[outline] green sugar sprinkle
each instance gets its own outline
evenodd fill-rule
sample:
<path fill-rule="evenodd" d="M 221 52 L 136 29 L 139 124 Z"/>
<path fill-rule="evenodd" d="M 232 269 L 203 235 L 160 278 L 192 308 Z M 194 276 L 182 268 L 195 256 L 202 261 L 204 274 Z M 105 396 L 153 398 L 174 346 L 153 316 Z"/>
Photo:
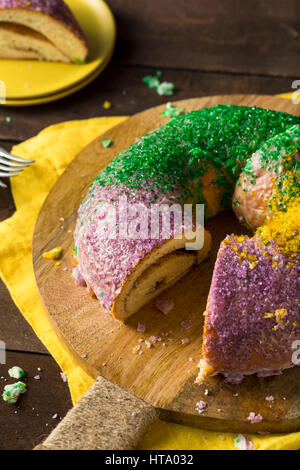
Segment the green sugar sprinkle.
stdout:
<path fill-rule="evenodd" d="M 10 116 L 6 116 L 5 119 L 6 122 L 9 123 L 11 122 L 11 117 Z"/>
<path fill-rule="evenodd" d="M 184 108 L 181 108 L 173 106 L 172 103 L 168 102 L 166 106 L 166 109 L 161 113 L 162 115 L 167 117 L 172 118 L 176 117 L 182 114 L 184 110 Z"/>
<path fill-rule="evenodd" d="M 102 142 L 102 146 L 105 148 L 107 148 L 111 146 L 112 142 L 110 139 L 104 139 Z"/>
<path fill-rule="evenodd" d="M 159 79 L 161 77 L 161 73 L 162 72 L 158 71 L 155 76 L 148 75 L 143 78 L 142 80 L 148 87 L 149 88 L 153 89 L 151 88 L 157 89 L 157 88 L 159 85 L 160 84 Z"/>
<path fill-rule="evenodd" d="M 154 76 L 149 75 L 145 76 L 142 80 L 150 89 L 155 89 L 159 95 L 164 96 L 169 96 L 174 94 L 174 88 L 175 88 L 173 83 L 164 81 L 165 82 L 160 82 L 159 78 L 163 75 L 161 71 L 157 71 L 156 75 Z"/>
<path fill-rule="evenodd" d="M 17 379 L 21 378 L 25 376 L 25 372 L 20 367 L 16 366 L 13 367 L 8 370 L 8 372 L 9 376 L 13 378 Z"/>
<path fill-rule="evenodd" d="M 175 88 L 173 83 L 164 81 L 166 82 L 164 82 L 160 83 L 157 89 L 157 93 L 162 96 L 169 96 L 174 94 L 174 88 Z"/>
<path fill-rule="evenodd" d="M 81 65 L 82 65 L 87 63 L 87 58 L 75 58 L 73 62 L 76 64 Z"/>
<path fill-rule="evenodd" d="M 202 186 L 201 177 L 206 173 L 209 166 L 213 165 L 216 171 L 217 176 L 214 183 L 223 188 L 224 196 L 223 206 L 229 205 L 236 182 L 249 156 L 260 148 L 265 141 L 286 130 L 296 124 L 300 124 L 300 117 L 255 107 L 220 105 L 215 107 L 202 109 L 178 116 L 156 130 L 146 135 L 117 156 L 96 178 L 89 190 L 92 194 L 93 185 L 108 186 L 112 185 L 116 186 L 123 185 L 131 189 L 140 189 L 143 185 L 143 191 L 148 190 L 154 193 L 154 188 L 159 188 L 162 194 L 179 187 L 184 198 L 191 194 L 196 195 L 196 202 L 200 203 L 205 202 L 202 192 Z"/>

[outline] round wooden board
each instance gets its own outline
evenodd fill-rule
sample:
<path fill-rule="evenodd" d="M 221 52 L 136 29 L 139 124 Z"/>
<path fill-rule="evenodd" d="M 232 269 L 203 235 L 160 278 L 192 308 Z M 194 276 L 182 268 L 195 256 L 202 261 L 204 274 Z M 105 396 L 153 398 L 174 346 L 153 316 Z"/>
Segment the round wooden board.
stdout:
<path fill-rule="evenodd" d="M 94 177 L 122 150 L 127 148 L 133 141 L 169 120 L 160 114 L 166 106 L 162 105 L 135 115 L 91 142 L 74 160 L 57 182 L 45 201 L 36 224 L 33 242 L 33 260 L 37 283 L 43 302 L 57 332 L 67 348 L 80 365 L 95 376 L 101 375 L 121 386 L 160 409 L 162 418 L 189 425 L 223 431 L 258 432 L 262 431 L 281 432 L 300 430 L 300 367 L 285 371 L 282 375 L 266 378 L 248 377 L 239 385 L 227 385 L 221 377 L 212 377 L 199 386 L 194 384 L 202 344 L 203 315 L 217 251 L 221 240 L 229 233 L 245 233 L 231 212 L 223 213 L 208 221 L 205 227 L 211 232 L 213 239 L 212 255 L 207 260 L 160 297 L 175 300 L 176 307 L 167 315 L 160 314 L 152 302 L 130 319 L 127 325 L 122 325 L 114 321 L 110 315 L 101 311 L 98 301 L 88 295 L 85 288 L 78 286 L 71 280 L 73 239 L 73 233 L 78 207 Z M 300 107 L 287 100 L 267 96 L 245 95 L 228 95 L 191 99 L 174 103 L 188 111 L 221 104 L 254 105 L 300 115 Z M 143 354 L 133 354 L 132 349 L 139 344 L 139 338 L 148 338 L 152 335 L 158 336 L 163 332 L 169 334 L 164 340 L 166 347 L 159 341 L 150 350 L 141 342 Z M 63 262 L 58 268 L 53 262 L 42 258 L 42 253 L 60 245 L 64 248 Z M 261 413 L 263 422 L 252 425 L 247 419 L 249 412 Z M 196 410 L 196 402 L 205 400 L 208 406 L 201 416 Z M 136 331 L 138 321 L 148 326 L 145 335 Z M 189 330 L 182 329 L 180 322 L 189 319 L 193 325 Z M 105 150 L 101 144 L 102 139 L 111 139 L 114 144 Z M 272 394 L 276 400 L 270 404 L 264 398 Z M 189 338 L 189 344 L 182 344 L 182 338 Z M 64 220 L 62 227 L 61 216 Z"/>

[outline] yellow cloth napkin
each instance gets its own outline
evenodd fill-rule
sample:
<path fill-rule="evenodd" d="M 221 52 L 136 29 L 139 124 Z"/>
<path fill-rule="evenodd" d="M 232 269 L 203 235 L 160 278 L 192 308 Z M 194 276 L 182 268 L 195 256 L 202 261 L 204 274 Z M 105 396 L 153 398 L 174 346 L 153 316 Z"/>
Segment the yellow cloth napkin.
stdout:
<path fill-rule="evenodd" d="M 40 299 L 35 281 L 32 263 L 31 247 L 34 224 L 44 199 L 59 176 L 81 149 L 97 136 L 127 118 L 125 117 L 104 117 L 86 120 L 61 123 L 45 129 L 36 136 L 14 147 L 13 152 L 17 156 L 35 159 L 36 163 L 19 176 L 12 179 L 12 190 L 17 210 L 13 216 L 0 224 L 0 274 L 18 308 L 67 376 L 72 398 L 74 404 L 92 385 L 93 379 L 76 364 L 60 342 L 49 321 Z M 139 449 L 176 449 L 180 450 L 205 449 L 234 449 L 235 434 L 211 432 L 159 421 L 147 433 L 139 445 Z M 255 449 L 300 449 L 300 432 L 288 435 L 248 436 L 254 443 Z"/>

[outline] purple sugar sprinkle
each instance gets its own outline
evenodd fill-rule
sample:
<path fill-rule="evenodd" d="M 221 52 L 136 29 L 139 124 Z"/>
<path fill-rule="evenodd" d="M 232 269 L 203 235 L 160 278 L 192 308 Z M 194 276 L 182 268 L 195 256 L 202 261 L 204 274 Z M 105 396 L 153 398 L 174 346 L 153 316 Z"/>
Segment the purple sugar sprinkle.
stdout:
<path fill-rule="evenodd" d="M 191 328 L 192 326 L 192 322 L 189 320 L 185 320 L 180 323 L 180 324 L 182 328 L 187 329 Z"/>
<path fill-rule="evenodd" d="M 274 398 L 271 394 L 270 396 L 266 396 L 265 399 L 265 400 L 269 402 L 273 402 L 274 400 Z"/>
<path fill-rule="evenodd" d="M 40 375 L 35 375 L 37 376 L 34 376 L 35 381 L 36 380 L 40 380 L 41 379 Z"/>
<path fill-rule="evenodd" d="M 138 323 L 137 327 L 137 331 L 142 333 L 146 332 L 146 325 L 141 323 Z"/>
<path fill-rule="evenodd" d="M 62 372 L 60 372 L 60 375 L 63 381 L 63 382 L 67 382 L 67 378 L 66 375 Z"/>
<path fill-rule="evenodd" d="M 156 343 L 158 341 L 158 337 L 156 336 L 150 336 L 149 339 L 152 343 Z"/>
<path fill-rule="evenodd" d="M 78 217 L 74 234 L 75 244 L 77 248 L 78 270 L 87 285 L 91 286 L 103 309 L 110 312 L 113 304 L 125 281 L 133 270 L 153 249 L 161 247 L 166 241 L 163 230 L 155 237 L 142 238 L 134 239 L 123 234 L 123 226 L 122 217 L 126 212 L 127 204 L 138 204 L 146 208 L 151 222 L 150 209 L 153 201 L 153 191 L 149 189 L 149 180 L 138 188 L 128 188 L 125 184 L 102 186 L 95 183 L 91 186 L 85 199 L 78 209 Z M 158 186 L 155 192 L 157 198 L 155 203 L 167 206 L 180 196 L 181 191 L 173 189 L 167 192 L 162 192 Z M 170 301 L 157 304 L 158 308 L 166 314 L 174 307 L 174 302 Z M 111 201 L 115 210 L 107 210 L 98 201 Z M 177 229 L 172 218 L 171 228 L 168 239 L 173 237 Z M 189 222 L 187 226 L 182 223 L 182 230 L 192 227 Z M 120 215 L 117 220 L 122 223 L 116 223 L 116 212 Z M 75 271 L 75 279 L 80 280 L 78 275 Z M 130 225 L 131 216 L 127 218 Z M 110 236 L 115 231 L 115 237 Z M 133 221 L 136 216 L 132 216 Z"/>
<path fill-rule="evenodd" d="M 188 344 L 190 342 L 188 338 L 183 338 L 182 340 L 181 338 L 181 343 L 184 344 Z"/>
<path fill-rule="evenodd" d="M 221 244 L 214 270 L 208 301 L 205 329 L 208 334 L 208 339 L 205 343 L 204 355 L 215 371 L 227 376 L 256 374 L 260 377 L 279 374 L 285 369 L 291 366 L 291 345 L 293 341 L 299 338 L 300 332 L 299 314 L 300 310 L 300 290 L 296 280 L 300 274 L 300 254 L 296 254 L 294 266 L 290 266 L 290 259 L 280 252 L 278 247 L 272 242 L 265 246 L 255 238 L 244 237 L 243 241 L 238 241 L 238 237 L 228 236 Z M 286 309 L 288 320 L 282 328 L 274 328 L 277 324 L 275 317 L 266 318 L 265 313 L 274 312 L 278 309 Z M 272 259 L 275 250 L 277 258 L 277 267 L 272 266 Z M 249 256 L 256 264 L 253 270 L 249 265 Z M 253 356 L 253 350 L 258 360 L 250 360 Z"/>
<path fill-rule="evenodd" d="M 196 409 L 200 414 L 203 413 L 203 412 L 206 408 L 207 407 L 207 403 L 205 401 L 201 400 L 200 401 L 196 403 Z"/>
<path fill-rule="evenodd" d="M 260 414 L 256 415 L 254 412 L 250 412 L 248 417 L 247 418 L 251 423 L 252 424 L 260 422 L 264 419 L 263 418 Z"/>
<path fill-rule="evenodd" d="M 247 437 L 240 434 L 239 434 L 237 438 L 235 439 L 234 440 L 234 446 L 240 450 L 254 450 L 254 445 L 253 441 L 249 440 Z"/>
<path fill-rule="evenodd" d="M 155 305 L 157 309 L 166 315 L 175 307 L 175 305 L 174 301 L 170 300 L 158 300 Z"/>

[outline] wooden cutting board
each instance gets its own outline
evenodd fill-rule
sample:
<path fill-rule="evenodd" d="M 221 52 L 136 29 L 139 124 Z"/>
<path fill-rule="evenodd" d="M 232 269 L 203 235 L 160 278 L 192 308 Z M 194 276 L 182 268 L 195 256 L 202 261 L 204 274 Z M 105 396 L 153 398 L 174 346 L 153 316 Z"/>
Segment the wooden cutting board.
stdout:
<path fill-rule="evenodd" d="M 174 300 L 176 307 L 167 315 L 161 314 L 152 302 L 131 318 L 126 326 L 116 323 L 110 315 L 101 311 L 98 300 L 88 295 L 85 288 L 75 285 L 71 278 L 72 265 L 73 233 L 78 207 L 94 177 L 122 150 L 127 148 L 133 141 L 169 120 L 160 114 L 166 106 L 162 105 L 137 114 L 99 137 L 87 146 L 74 160 L 57 182 L 44 203 L 36 224 L 33 242 L 33 260 L 37 284 L 45 307 L 56 331 L 76 361 L 96 378 L 99 374 L 158 408 L 161 418 L 184 424 L 215 430 L 249 432 L 269 431 L 274 432 L 296 431 L 300 429 L 300 367 L 285 371 L 282 375 L 266 378 L 248 377 L 239 385 L 227 385 L 221 377 L 212 377 L 200 385 L 194 385 L 201 349 L 203 321 L 203 315 L 217 251 L 221 240 L 229 233 L 246 233 L 229 210 L 208 221 L 205 227 L 211 232 L 213 240 L 212 254 L 203 264 L 195 269 L 168 291 L 162 294 L 160 298 Z M 192 99 L 176 102 L 176 106 L 184 107 L 186 112 L 219 104 L 254 105 L 299 115 L 300 107 L 287 100 L 268 96 L 246 95 L 227 95 Z M 59 245 L 63 246 L 64 254 L 61 266 L 55 266 L 53 262 L 42 258 L 42 253 Z M 168 335 L 148 349 L 139 339 L 147 339 L 150 335 L 158 336 L 163 332 Z M 260 413 L 264 418 L 262 422 L 252 425 L 247 419 L 250 412 Z M 196 409 L 196 403 L 200 400 L 207 402 L 207 409 L 200 415 Z M 137 332 L 137 322 L 146 324 L 147 329 L 145 334 Z M 102 139 L 111 139 L 114 144 L 105 150 L 101 143 Z M 184 320 L 191 320 L 193 326 L 186 331 L 180 324 Z M 133 350 L 136 345 L 141 345 L 142 354 L 134 354 Z M 264 399 L 270 394 L 276 398 L 272 404 Z M 188 338 L 189 344 L 181 344 L 183 338 Z"/>

